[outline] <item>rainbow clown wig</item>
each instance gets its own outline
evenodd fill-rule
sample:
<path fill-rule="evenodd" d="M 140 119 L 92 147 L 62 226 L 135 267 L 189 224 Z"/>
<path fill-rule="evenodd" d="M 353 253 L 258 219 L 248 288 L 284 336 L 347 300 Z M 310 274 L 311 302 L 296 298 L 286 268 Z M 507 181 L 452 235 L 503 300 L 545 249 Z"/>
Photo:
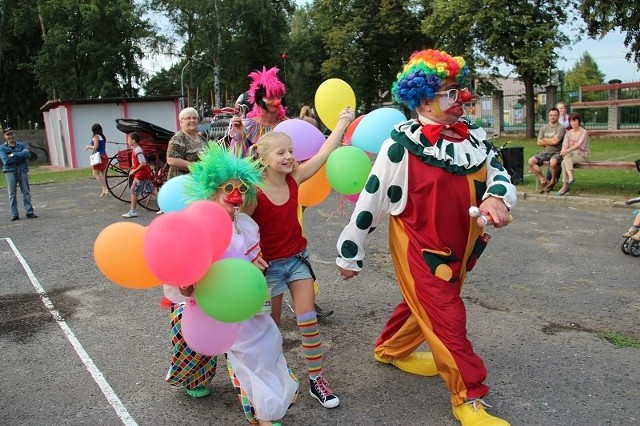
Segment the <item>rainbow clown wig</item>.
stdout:
<path fill-rule="evenodd" d="M 445 80 L 453 78 L 461 85 L 469 71 L 465 61 L 462 57 L 451 57 L 447 52 L 428 49 L 413 53 L 401 71 L 392 87 L 392 95 L 397 102 L 405 104 L 412 110 L 416 108 L 425 97 L 430 100 L 435 97 L 435 93 Z"/>
<path fill-rule="evenodd" d="M 253 103 L 253 109 L 246 115 L 250 118 L 261 114 L 261 109 L 268 109 L 264 98 L 283 98 L 286 93 L 286 86 L 278 79 L 277 74 L 280 69 L 273 67 L 268 70 L 264 66 L 262 71 L 256 70 L 250 73 L 249 76 L 252 80 L 249 90 L 249 101 Z M 282 103 L 279 107 L 277 118 L 281 119 L 285 117 L 286 112 Z"/>
<path fill-rule="evenodd" d="M 236 179 L 240 180 L 250 188 L 245 195 L 245 202 L 252 202 L 256 200 L 256 188 L 262 186 L 263 175 L 259 162 L 248 157 L 242 158 L 235 155 L 226 148 L 215 142 L 210 142 L 200 157 L 200 161 L 193 163 L 189 166 L 190 174 L 185 190 L 189 201 L 210 200 L 220 185 L 230 180 Z"/>

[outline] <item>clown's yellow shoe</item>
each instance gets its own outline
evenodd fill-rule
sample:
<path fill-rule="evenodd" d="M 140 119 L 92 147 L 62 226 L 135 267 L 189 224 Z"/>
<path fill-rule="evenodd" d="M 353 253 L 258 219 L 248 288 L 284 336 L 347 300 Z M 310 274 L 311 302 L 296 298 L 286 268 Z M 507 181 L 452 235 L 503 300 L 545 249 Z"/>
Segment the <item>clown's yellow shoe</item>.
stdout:
<path fill-rule="evenodd" d="M 374 358 L 378 361 L 386 364 L 390 364 L 401 370 L 411 374 L 429 377 L 438 375 L 437 368 L 432 353 L 428 351 L 423 352 L 415 352 L 403 359 L 383 358 L 374 353 Z"/>
<path fill-rule="evenodd" d="M 456 406 L 452 406 L 452 411 L 455 418 L 460 421 L 462 426 L 510 426 L 509 422 L 500 418 L 493 416 L 486 412 L 485 407 L 486 403 L 480 399 L 475 399 Z"/>

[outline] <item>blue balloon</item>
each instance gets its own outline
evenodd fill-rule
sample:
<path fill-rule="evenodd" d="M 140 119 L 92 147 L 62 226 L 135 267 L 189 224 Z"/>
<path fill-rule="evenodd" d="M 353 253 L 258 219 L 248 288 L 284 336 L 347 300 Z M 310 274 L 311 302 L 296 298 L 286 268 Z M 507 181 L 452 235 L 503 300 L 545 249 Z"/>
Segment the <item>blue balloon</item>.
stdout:
<path fill-rule="evenodd" d="M 369 113 L 360 121 L 353 134 L 351 140 L 351 144 L 364 150 L 371 153 L 378 153 L 383 142 L 389 137 L 394 126 L 399 123 L 407 120 L 404 114 L 395 108 L 384 107 L 375 110 Z"/>
<path fill-rule="evenodd" d="M 158 205 L 161 210 L 165 212 L 180 211 L 184 210 L 188 204 L 186 194 L 185 188 L 190 176 L 188 175 L 181 175 L 172 178 L 162 185 L 158 194 Z"/>

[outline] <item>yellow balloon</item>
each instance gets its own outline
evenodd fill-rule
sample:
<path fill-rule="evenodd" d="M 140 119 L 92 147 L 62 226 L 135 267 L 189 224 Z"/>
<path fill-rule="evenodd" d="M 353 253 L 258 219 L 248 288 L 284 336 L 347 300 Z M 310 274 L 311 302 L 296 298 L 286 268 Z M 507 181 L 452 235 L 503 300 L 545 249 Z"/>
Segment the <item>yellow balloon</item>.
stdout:
<path fill-rule="evenodd" d="M 355 93 L 348 83 L 338 78 L 333 78 L 323 82 L 318 88 L 315 95 L 315 107 L 319 117 L 328 129 L 333 130 L 338 121 L 340 112 L 348 106 L 355 110 L 356 104 Z"/>

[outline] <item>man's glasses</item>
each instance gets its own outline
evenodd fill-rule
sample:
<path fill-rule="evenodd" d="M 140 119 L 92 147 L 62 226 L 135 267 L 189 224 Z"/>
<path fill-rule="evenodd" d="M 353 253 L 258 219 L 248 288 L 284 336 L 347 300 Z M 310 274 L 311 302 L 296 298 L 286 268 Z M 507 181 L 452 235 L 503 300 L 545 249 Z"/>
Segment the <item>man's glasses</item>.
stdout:
<path fill-rule="evenodd" d="M 452 103 L 456 102 L 458 98 L 460 92 L 469 90 L 466 88 L 461 89 L 457 88 L 453 88 L 443 91 L 435 92 L 436 95 L 446 95 L 449 102 Z"/>
<path fill-rule="evenodd" d="M 231 182 L 219 186 L 218 188 L 222 189 L 225 194 L 227 195 L 231 194 L 236 188 L 241 194 L 244 194 L 248 192 L 249 188 L 245 183 L 241 181 L 241 183 L 237 185 L 230 183 Z"/>

